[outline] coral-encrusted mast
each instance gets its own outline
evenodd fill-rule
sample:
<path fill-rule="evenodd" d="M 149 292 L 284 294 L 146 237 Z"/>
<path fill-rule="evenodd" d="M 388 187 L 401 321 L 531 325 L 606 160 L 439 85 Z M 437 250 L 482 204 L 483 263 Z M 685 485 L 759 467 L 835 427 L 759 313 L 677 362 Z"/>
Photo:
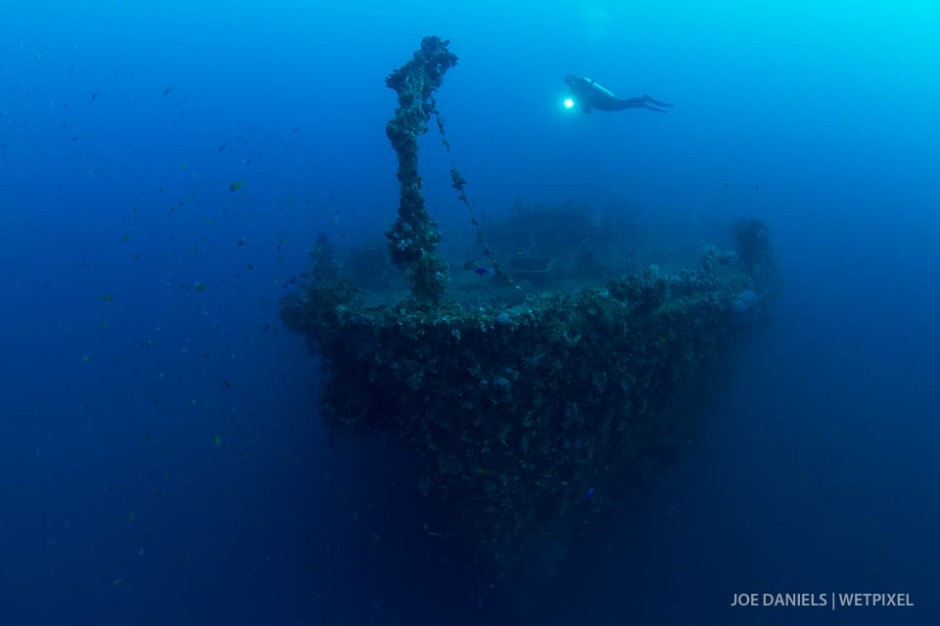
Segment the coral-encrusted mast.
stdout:
<path fill-rule="evenodd" d="M 393 118 L 387 123 L 386 132 L 398 157 L 397 177 L 400 184 L 400 204 L 396 223 L 386 232 L 393 262 L 405 268 L 410 282 L 413 296 L 418 304 L 437 304 L 443 294 L 447 276 L 447 265 L 435 256 L 436 245 L 440 238 L 436 225 L 427 212 L 422 191 L 422 181 L 418 171 L 418 136 L 427 131 L 427 123 L 434 110 L 432 94 L 440 86 L 444 73 L 456 64 L 458 58 L 447 49 L 448 42 L 432 36 L 423 38 L 420 49 L 414 53 L 413 58 L 387 78 L 386 84 L 398 93 L 398 107 Z"/>

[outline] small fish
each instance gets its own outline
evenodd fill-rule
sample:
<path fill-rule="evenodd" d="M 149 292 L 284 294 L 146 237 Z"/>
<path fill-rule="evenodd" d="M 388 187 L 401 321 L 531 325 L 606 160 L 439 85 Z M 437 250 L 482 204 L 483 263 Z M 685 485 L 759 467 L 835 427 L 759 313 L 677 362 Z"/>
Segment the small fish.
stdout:
<path fill-rule="evenodd" d="M 589 487 L 591 488 L 588 488 L 584 495 L 586 499 L 588 499 L 592 498 L 595 492 L 595 488 L 593 487 Z"/>
<path fill-rule="evenodd" d="M 108 293 L 104 293 L 102 296 L 102 301 L 106 303 L 110 303 L 113 302 L 113 297 L 112 295 Z"/>
<path fill-rule="evenodd" d="M 226 379 L 222 378 L 222 383 L 226 389 L 231 387 L 231 382 Z"/>
<path fill-rule="evenodd" d="M 221 446 L 222 443 L 221 438 L 219 435 L 215 435 L 214 440 L 214 445 L 217 447 Z"/>
<path fill-rule="evenodd" d="M 476 267 L 473 272 L 481 276 L 488 275 L 494 273 L 494 270 L 491 268 L 480 267 Z"/>
<path fill-rule="evenodd" d="M 174 91 L 175 91 L 175 86 L 171 86 L 166 88 L 162 91 L 162 96 L 166 96 L 170 94 Z"/>
<path fill-rule="evenodd" d="M 112 581 L 112 587 L 116 587 L 120 585 L 124 582 L 124 578 L 123 577 L 119 577 Z"/>
<path fill-rule="evenodd" d="M 242 180 L 232 182 L 229 186 L 229 190 L 232 192 L 236 192 L 240 190 L 244 184 Z"/>

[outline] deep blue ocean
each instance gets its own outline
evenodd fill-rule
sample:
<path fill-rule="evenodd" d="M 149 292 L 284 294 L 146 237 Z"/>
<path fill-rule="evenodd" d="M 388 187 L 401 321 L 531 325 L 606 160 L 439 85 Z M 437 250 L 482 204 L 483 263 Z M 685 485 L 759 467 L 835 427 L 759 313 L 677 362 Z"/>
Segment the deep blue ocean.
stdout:
<path fill-rule="evenodd" d="M 940 624 L 940 386 L 940 38 L 940 10 L 934 2 L 687 1 L 639 2 L 328 2 L 3 0 L 0 17 L 0 626 L 65 625 L 615 625 Z M 285 331 L 277 301 L 294 290 L 319 232 L 350 246 L 390 226 L 398 203 L 395 157 L 383 130 L 396 105 L 384 77 L 409 59 L 425 34 L 447 38 L 459 60 L 436 96 L 454 156 L 477 210 L 498 216 L 516 201 L 603 203 L 613 195 L 706 240 L 715 225 L 747 215 L 767 221 L 784 284 L 765 321 L 743 342 L 695 417 L 703 432 L 671 469 L 642 488 L 584 540 L 556 576 L 524 601 L 478 584 L 461 554 L 440 554 L 420 526 L 429 504 L 416 489 L 411 458 L 387 440 L 327 432 L 318 410 L 322 371 L 301 338 Z M 450 161 L 434 131 L 421 140 L 427 208 L 445 232 L 470 232 L 469 218 L 450 188 Z M 562 107 L 566 73 L 586 74 L 624 97 L 647 94 L 675 105 L 667 115 L 638 109 L 586 115 Z M 736 593 L 906 593 L 914 607 L 731 607 Z"/>

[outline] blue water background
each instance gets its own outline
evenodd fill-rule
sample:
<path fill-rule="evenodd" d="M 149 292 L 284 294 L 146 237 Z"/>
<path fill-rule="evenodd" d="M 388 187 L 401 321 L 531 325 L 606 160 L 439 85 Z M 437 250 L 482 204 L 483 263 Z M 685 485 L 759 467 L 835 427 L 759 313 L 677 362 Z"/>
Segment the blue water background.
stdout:
<path fill-rule="evenodd" d="M 5 0 L 0 10 L 0 609 L 2 625 L 63 624 L 912 624 L 940 624 L 940 483 L 937 379 L 940 372 L 940 201 L 940 42 L 940 9 L 930 2 L 550 2 L 32 2 Z M 482 212 L 505 212 L 517 196 L 532 202 L 624 200 L 694 231 L 747 215 L 767 220 L 786 282 L 769 320 L 735 355 L 734 373 L 700 410 L 704 436 L 683 452 L 678 467 L 645 489 L 578 546 L 568 568 L 525 603 L 476 586 L 460 554 L 440 554 L 420 526 L 437 512 L 416 493 L 408 458 L 386 442 L 341 437 L 331 445 L 317 415 L 318 365 L 300 340 L 281 329 L 276 308 L 319 231 L 353 244 L 391 224 L 397 200 L 394 156 L 383 133 L 395 99 L 382 81 L 431 33 L 450 39 L 461 62 L 446 78 L 437 100 L 469 194 Z M 910 592 L 913 609 L 730 609 L 733 592 Z M 639 110 L 583 116 L 562 110 L 564 73 L 587 73 L 623 96 L 646 94 L 676 104 L 667 116 Z M 467 232 L 469 219 L 449 188 L 449 161 L 435 136 L 421 142 L 429 207 L 446 232 Z"/>

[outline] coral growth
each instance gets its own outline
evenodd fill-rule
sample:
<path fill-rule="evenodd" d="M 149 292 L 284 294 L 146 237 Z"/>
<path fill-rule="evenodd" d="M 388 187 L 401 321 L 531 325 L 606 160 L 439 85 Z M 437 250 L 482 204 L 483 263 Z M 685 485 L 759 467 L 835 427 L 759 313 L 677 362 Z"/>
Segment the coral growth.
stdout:
<path fill-rule="evenodd" d="M 453 516 L 451 533 L 469 544 L 486 579 L 510 577 L 529 558 L 526 546 L 563 539 L 615 500 L 619 484 L 643 474 L 660 454 L 677 417 L 668 410 L 690 390 L 690 381 L 721 357 L 741 327 L 734 309 L 753 281 L 735 265 L 709 262 L 694 271 L 668 274 L 653 267 L 634 275 L 566 293 L 544 293 L 518 306 L 462 307 L 453 303 L 430 310 L 399 305 L 363 307 L 363 298 L 335 281 L 339 293 L 325 294 L 322 286 L 284 299 L 281 315 L 292 331 L 303 333 L 324 357 L 331 373 L 324 394 L 325 413 L 331 427 L 379 429 L 402 439 L 421 462 L 420 488 L 427 495 L 447 503 Z"/>
<path fill-rule="evenodd" d="M 447 267 L 434 253 L 440 237 L 436 225 L 427 212 L 422 191 L 422 181 L 418 171 L 418 137 L 427 131 L 427 124 L 434 110 L 433 93 L 440 85 L 445 72 L 456 64 L 458 58 L 447 49 L 448 42 L 435 37 L 425 37 L 412 59 L 391 74 L 385 83 L 398 94 L 398 108 L 386 127 L 386 133 L 398 157 L 397 175 L 400 185 L 400 201 L 397 221 L 386 233 L 393 262 L 404 267 L 411 283 L 413 296 L 418 304 L 434 304 L 440 301 L 447 279 Z"/>

